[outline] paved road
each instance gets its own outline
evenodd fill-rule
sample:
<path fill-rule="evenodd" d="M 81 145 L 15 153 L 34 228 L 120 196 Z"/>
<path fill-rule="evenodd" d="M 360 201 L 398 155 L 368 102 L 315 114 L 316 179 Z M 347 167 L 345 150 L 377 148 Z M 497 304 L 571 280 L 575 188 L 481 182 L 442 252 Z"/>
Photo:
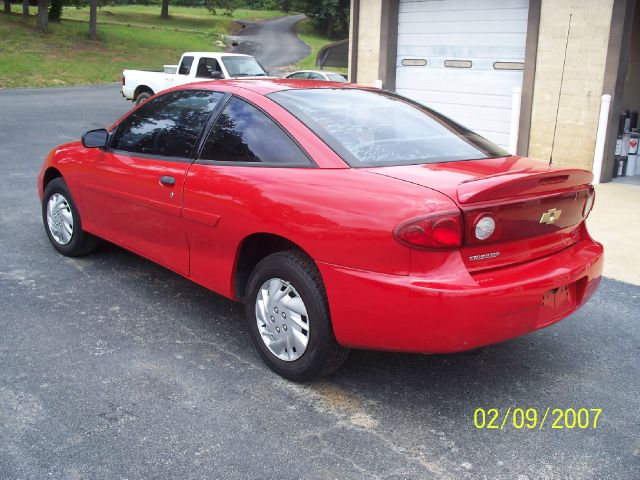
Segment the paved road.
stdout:
<path fill-rule="evenodd" d="M 292 15 L 250 24 L 243 30 L 228 40 L 239 43 L 229 51 L 253 55 L 272 74 L 278 74 L 282 69 L 276 67 L 286 67 L 297 62 L 310 54 L 311 50 L 309 46 L 298 38 L 294 30 L 295 24 L 306 17 L 302 15 Z"/>
<path fill-rule="evenodd" d="M 239 306 L 141 258 L 108 244 L 86 258 L 70 259 L 59 256 L 48 243 L 41 223 L 35 181 L 43 156 L 55 144 L 79 137 L 83 130 L 110 124 L 131 106 L 119 97 L 116 86 L 82 88 L 0 91 L 0 158 L 4 167 L 0 195 L 0 479 L 250 479 L 485 478 L 640 479 L 640 379 L 640 288 L 607 280 L 590 304 L 560 324 L 535 334 L 473 353 L 445 356 L 425 356 L 355 351 L 335 377 L 310 385 L 289 384 L 266 369 L 251 346 Z M 516 407 L 598 407 L 604 409 L 596 430 L 515 430 L 507 424 L 504 430 L 475 430 L 471 422 L 476 407 Z"/>

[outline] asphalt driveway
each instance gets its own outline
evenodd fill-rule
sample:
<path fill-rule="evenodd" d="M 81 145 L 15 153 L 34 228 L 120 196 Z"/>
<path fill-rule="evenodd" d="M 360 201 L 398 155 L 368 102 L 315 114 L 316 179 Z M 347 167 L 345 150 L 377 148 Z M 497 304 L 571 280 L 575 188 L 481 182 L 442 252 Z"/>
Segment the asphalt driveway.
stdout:
<path fill-rule="evenodd" d="M 246 24 L 246 28 L 227 39 L 227 44 L 237 43 L 237 46 L 230 48 L 232 52 L 252 55 L 268 70 L 271 75 L 279 75 L 280 71 L 306 57 L 311 53 L 310 47 L 295 34 L 295 25 L 306 17 L 302 15 L 292 15 L 263 21 Z"/>
<path fill-rule="evenodd" d="M 640 479 L 640 377 L 640 288 L 605 279 L 597 295 L 583 309 L 557 325 L 527 337 L 462 355 L 430 356 L 354 351 L 337 375 L 317 384 L 298 385 L 282 380 L 264 366 L 251 345 L 240 307 L 162 268 L 107 243 L 93 255 L 73 260 L 59 256 L 49 244 L 41 223 L 35 180 L 44 155 L 56 144 L 78 138 L 84 130 L 109 125 L 130 108 L 114 86 L 0 91 L 0 159 L 3 167 L 0 202 L 0 479 L 216 479 L 505 478 Z M 475 408 L 499 408 L 602 408 L 597 429 L 515 429 L 477 430 L 472 423 Z"/>

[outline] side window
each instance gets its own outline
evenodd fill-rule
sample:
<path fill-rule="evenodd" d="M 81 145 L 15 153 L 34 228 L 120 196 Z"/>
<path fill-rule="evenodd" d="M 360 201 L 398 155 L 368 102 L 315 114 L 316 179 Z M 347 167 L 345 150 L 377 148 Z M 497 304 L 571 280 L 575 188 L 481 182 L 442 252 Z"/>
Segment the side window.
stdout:
<path fill-rule="evenodd" d="M 237 98 L 233 98 L 220 114 L 206 140 L 200 159 L 225 162 L 247 162 L 279 164 L 291 164 L 302 165 L 311 163 L 307 157 L 279 126 L 263 113 L 253 106 L 246 102 Z"/>
<path fill-rule="evenodd" d="M 297 79 L 308 79 L 308 75 L 310 75 L 306 72 L 300 72 L 292 75 L 288 78 Z"/>
<path fill-rule="evenodd" d="M 187 158 L 192 154 L 198 136 L 204 127 L 211 113 L 224 94 L 217 92 L 197 90 L 183 90 L 165 94 L 145 103 L 122 121 L 117 128 L 110 145 L 111 148 L 134 153 Z"/>
<path fill-rule="evenodd" d="M 183 56 L 181 63 L 179 67 L 178 74 L 183 75 L 189 75 L 194 58 L 195 57 L 189 56 L 185 56 L 184 58 Z"/>
<path fill-rule="evenodd" d="M 321 74 L 313 72 L 309 73 L 309 79 L 314 80 L 325 80 L 325 77 Z"/>
<path fill-rule="evenodd" d="M 199 60 L 197 69 L 196 73 L 196 77 L 201 78 L 214 78 L 214 72 L 222 73 L 218 61 L 214 58 L 204 58 L 204 57 Z"/>

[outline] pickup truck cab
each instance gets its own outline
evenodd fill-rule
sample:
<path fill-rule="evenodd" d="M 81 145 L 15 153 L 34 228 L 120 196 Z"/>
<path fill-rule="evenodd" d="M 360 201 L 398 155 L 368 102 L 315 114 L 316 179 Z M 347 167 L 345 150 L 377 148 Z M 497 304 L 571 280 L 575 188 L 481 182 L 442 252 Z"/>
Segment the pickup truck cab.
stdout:
<path fill-rule="evenodd" d="M 218 52 L 185 52 L 182 56 L 178 65 L 165 65 L 163 71 L 123 70 L 121 94 L 126 98 L 138 104 L 159 92 L 180 85 L 215 79 L 223 79 L 253 77 L 264 77 L 268 75 L 253 56 L 248 55 Z"/>

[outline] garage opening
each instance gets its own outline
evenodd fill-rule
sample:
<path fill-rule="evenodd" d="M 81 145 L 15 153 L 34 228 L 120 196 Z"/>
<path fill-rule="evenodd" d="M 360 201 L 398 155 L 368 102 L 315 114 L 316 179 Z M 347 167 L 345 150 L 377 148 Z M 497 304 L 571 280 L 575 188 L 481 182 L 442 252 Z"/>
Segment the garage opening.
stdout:
<path fill-rule="evenodd" d="M 621 60 L 627 62 L 627 73 L 624 83 L 624 90 L 622 96 L 622 109 L 616 118 L 617 122 L 609 128 L 617 128 L 617 139 L 615 148 L 613 181 L 622 183 L 633 184 L 640 186 L 640 162 L 638 158 L 638 149 L 640 142 L 640 125 L 639 121 L 640 101 L 640 9 L 636 3 L 633 20 L 631 26 L 629 53 L 628 58 Z"/>

